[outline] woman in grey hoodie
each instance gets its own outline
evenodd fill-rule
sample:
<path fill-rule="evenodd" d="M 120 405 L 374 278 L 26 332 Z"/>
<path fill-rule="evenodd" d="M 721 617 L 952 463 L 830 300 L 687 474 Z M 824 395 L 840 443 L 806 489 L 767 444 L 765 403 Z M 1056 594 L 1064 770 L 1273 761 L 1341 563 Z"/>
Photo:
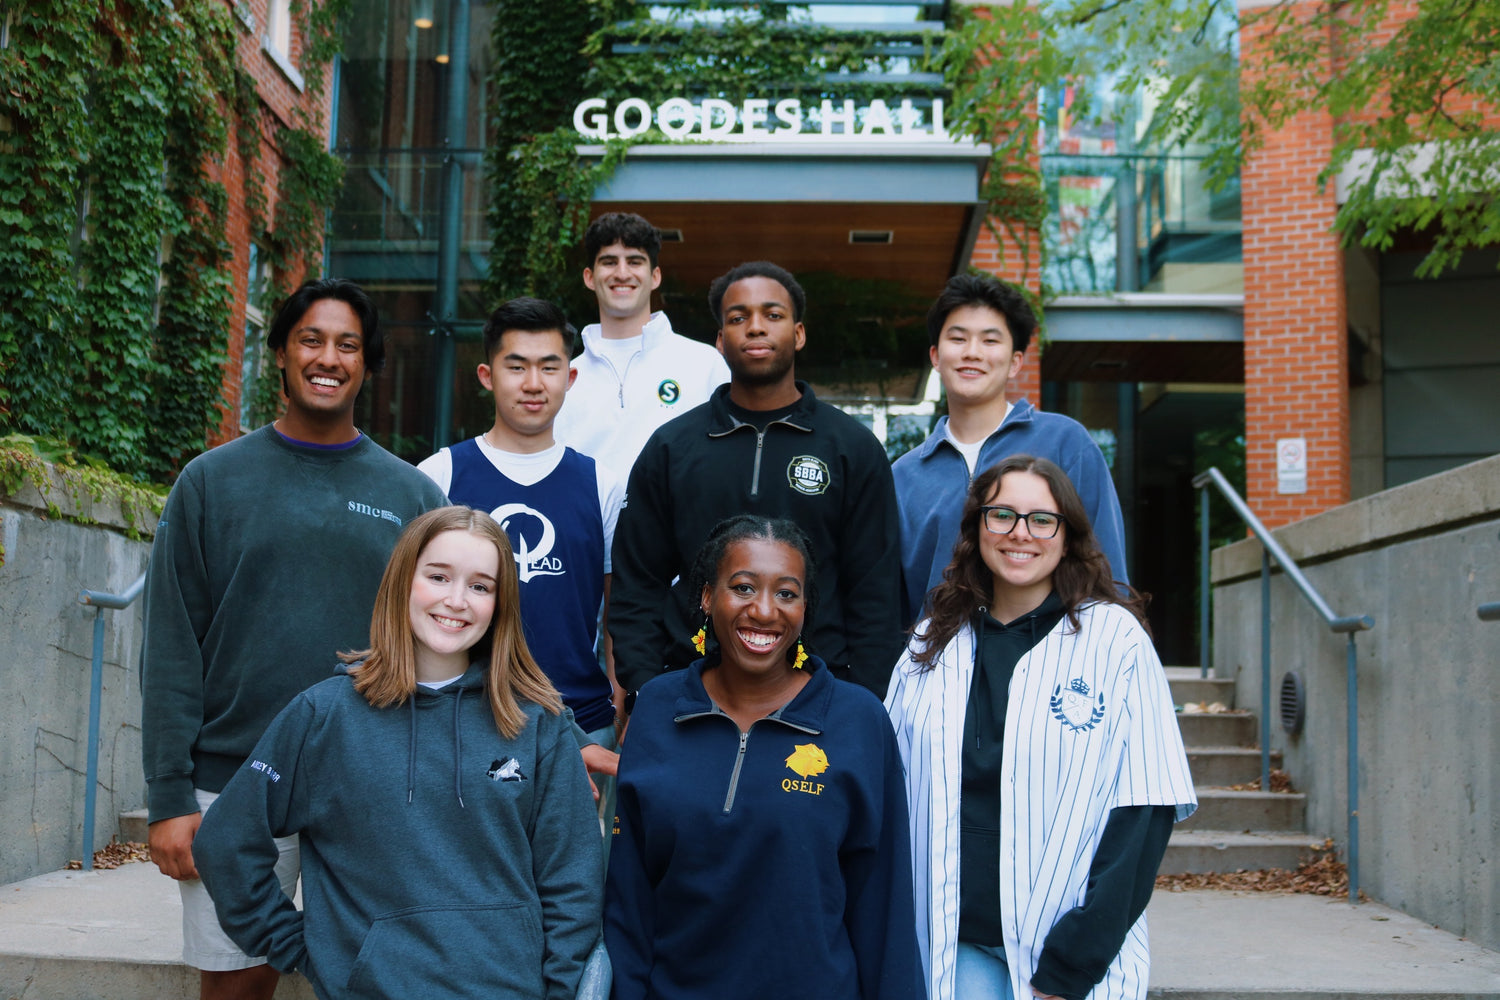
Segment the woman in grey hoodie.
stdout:
<path fill-rule="evenodd" d="M 455 997 L 572 999 L 600 926 L 600 838 L 589 785 L 561 699 L 529 653 L 522 636 L 515 565 L 506 535 L 486 514 L 449 506 L 415 518 L 397 543 L 376 598 L 369 651 L 346 655 L 337 676 L 307 689 L 280 714 L 204 818 L 192 851 L 226 933 L 249 954 L 266 954 L 272 967 L 304 973 L 321 999 Z M 276 881 L 274 837 L 301 837 L 304 909 L 297 910 Z"/>

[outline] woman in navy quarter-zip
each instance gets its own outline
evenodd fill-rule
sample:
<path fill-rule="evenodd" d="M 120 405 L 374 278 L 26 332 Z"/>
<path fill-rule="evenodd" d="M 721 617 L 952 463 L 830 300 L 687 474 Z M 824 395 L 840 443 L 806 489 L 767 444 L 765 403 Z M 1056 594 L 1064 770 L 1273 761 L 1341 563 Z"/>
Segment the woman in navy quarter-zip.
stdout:
<path fill-rule="evenodd" d="M 877 698 L 857 685 L 837 683 L 819 658 L 807 654 L 800 637 L 813 600 L 810 585 L 814 569 L 806 536 L 791 522 L 744 515 L 725 520 L 711 533 L 693 567 L 705 624 L 697 640 L 705 656 L 686 670 L 666 673 L 640 690 L 620 763 L 618 802 L 606 893 L 606 942 L 613 966 L 615 1000 L 778 997 L 784 1000 L 880 1000 L 925 997 L 916 945 L 904 784 L 893 732 Z"/>

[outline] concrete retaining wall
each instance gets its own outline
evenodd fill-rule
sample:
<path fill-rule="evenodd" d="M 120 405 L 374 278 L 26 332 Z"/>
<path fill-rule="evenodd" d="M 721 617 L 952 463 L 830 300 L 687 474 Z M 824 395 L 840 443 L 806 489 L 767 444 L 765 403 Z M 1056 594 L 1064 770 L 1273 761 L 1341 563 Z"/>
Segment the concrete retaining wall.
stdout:
<path fill-rule="evenodd" d="M 0 884 L 62 868 L 69 860 L 81 858 L 86 775 L 90 677 L 95 609 L 77 603 L 80 589 L 120 593 L 146 568 L 150 545 L 149 533 L 137 541 L 125 536 L 131 524 L 153 529 L 156 515 L 139 509 L 127 517 L 116 504 L 73 498 L 74 490 L 54 474 L 41 492 L 29 484 L 0 500 L 0 538 L 5 558 L 0 570 L 0 743 Z M 116 831 L 118 812 L 143 806 L 145 790 L 141 759 L 138 654 L 142 635 L 139 601 L 125 611 L 105 611 L 104 663 L 96 812 L 90 850 L 107 844 Z M 83 525 L 68 517 L 96 520 L 96 525 Z M 49 501 L 61 516 L 48 516 Z"/>
<path fill-rule="evenodd" d="M 1377 620 L 1374 630 L 1357 634 L 1360 774 L 1359 786 L 1361 886 L 1370 896 L 1492 949 L 1500 949 L 1500 827 L 1493 812 L 1500 801 L 1500 624 L 1479 621 L 1476 606 L 1500 599 L 1500 459 L 1499 455 L 1377 494 L 1275 531 L 1275 536 L 1338 615 L 1369 614 Z M 1333 634 L 1290 581 L 1276 571 L 1271 584 L 1273 720 L 1277 689 L 1287 670 L 1301 671 L 1307 686 L 1307 723 L 1296 739 L 1274 726 L 1271 745 L 1282 752 L 1296 789 L 1308 793 L 1308 832 L 1335 838 L 1347 858 L 1346 637 Z M 1258 706 L 1260 695 L 1260 544 L 1252 539 L 1214 552 L 1214 665 L 1220 676 L 1235 677 L 1239 706 Z"/>

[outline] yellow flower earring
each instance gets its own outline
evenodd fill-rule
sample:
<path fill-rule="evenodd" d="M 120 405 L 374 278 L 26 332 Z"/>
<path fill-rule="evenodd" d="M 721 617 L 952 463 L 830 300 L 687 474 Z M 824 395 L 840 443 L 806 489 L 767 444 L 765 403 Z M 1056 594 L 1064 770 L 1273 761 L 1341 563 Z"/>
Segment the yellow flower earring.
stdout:
<path fill-rule="evenodd" d="M 707 628 L 708 620 L 705 614 L 705 622 L 692 637 L 692 642 L 694 647 L 698 654 L 702 655 L 706 653 Z"/>
<path fill-rule="evenodd" d="M 795 656 L 791 665 L 793 669 L 802 669 L 808 659 L 808 655 L 800 638 L 797 643 Z"/>

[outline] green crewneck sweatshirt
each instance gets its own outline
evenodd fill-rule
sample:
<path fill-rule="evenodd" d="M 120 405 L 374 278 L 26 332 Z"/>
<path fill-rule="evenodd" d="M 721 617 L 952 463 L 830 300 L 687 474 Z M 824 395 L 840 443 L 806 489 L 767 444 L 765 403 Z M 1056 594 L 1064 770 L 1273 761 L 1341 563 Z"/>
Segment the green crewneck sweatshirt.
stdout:
<path fill-rule="evenodd" d="M 300 691 L 332 675 L 340 651 L 368 648 L 373 601 L 390 552 L 404 525 L 424 511 L 447 504 L 444 495 L 425 475 L 363 436 L 349 446 L 323 447 L 292 442 L 268 426 L 196 457 L 185 469 L 170 494 L 157 529 L 144 593 L 145 637 L 142 657 L 143 743 L 150 822 L 199 811 L 193 788 L 220 792 L 275 717 Z"/>

